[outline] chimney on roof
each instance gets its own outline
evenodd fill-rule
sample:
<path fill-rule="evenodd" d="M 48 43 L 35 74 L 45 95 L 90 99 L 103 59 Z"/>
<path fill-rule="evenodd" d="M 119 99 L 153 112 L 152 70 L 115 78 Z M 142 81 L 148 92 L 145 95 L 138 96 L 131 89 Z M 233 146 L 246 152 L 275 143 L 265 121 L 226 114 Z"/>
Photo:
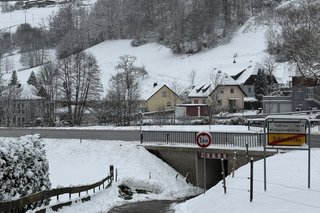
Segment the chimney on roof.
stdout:
<path fill-rule="evenodd" d="M 154 89 L 158 84 L 157 82 L 154 82 L 153 85 Z"/>

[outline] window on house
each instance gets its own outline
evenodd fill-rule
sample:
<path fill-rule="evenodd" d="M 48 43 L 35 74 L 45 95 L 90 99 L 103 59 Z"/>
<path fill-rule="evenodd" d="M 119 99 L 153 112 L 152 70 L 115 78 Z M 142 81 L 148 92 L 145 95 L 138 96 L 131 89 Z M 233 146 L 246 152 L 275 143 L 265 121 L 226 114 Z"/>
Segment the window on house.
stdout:
<path fill-rule="evenodd" d="M 167 107 L 171 107 L 171 102 L 167 102 Z"/>
<path fill-rule="evenodd" d="M 235 93 L 234 92 L 234 88 L 231 88 L 230 91 L 231 94 Z"/>
<path fill-rule="evenodd" d="M 217 104 L 219 105 L 217 106 L 222 106 L 222 101 L 223 100 L 219 99 Z"/>
<path fill-rule="evenodd" d="M 229 107 L 235 107 L 236 106 L 235 101 L 236 100 L 229 100 Z"/>
<path fill-rule="evenodd" d="M 314 88 L 312 87 L 307 87 L 306 92 L 306 98 L 314 98 Z"/>
<path fill-rule="evenodd" d="M 251 87 L 248 88 L 248 93 L 251 93 Z"/>
<path fill-rule="evenodd" d="M 198 99 L 194 99 L 194 104 L 198 104 L 199 102 L 199 100 Z"/>
<path fill-rule="evenodd" d="M 167 91 L 162 91 L 162 97 L 167 97 Z"/>

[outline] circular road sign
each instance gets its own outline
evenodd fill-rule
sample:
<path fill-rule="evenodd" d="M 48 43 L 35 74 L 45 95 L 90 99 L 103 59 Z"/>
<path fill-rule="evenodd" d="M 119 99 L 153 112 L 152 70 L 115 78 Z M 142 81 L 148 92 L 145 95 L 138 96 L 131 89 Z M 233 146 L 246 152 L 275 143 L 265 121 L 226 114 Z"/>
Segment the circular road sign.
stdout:
<path fill-rule="evenodd" d="M 212 142 L 212 138 L 210 133 L 206 132 L 199 132 L 196 137 L 196 142 L 199 147 L 205 148 L 209 146 Z"/>

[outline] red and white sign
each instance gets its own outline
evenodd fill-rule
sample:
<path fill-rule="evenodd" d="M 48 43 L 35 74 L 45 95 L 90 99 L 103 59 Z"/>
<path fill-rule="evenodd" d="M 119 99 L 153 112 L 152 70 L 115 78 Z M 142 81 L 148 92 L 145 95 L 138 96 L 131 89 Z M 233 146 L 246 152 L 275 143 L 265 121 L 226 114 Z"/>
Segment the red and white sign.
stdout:
<path fill-rule="evenodd" d="M 208 147 L 212 142 L 212 138 L 210 133 L 206 132 L 199 132 L 196 137 L 196 142 L 199 147 L 204 148 Z"/>
<path fill-rule="evenodd" d="M 227 159 L 227 154 L 221 153 L 209 153 L 209 152 L 207 153 L 199 152 L 198 155 L 200 159 L 203 159 L 205 154 L 205 158 L 208 159 Z"/>

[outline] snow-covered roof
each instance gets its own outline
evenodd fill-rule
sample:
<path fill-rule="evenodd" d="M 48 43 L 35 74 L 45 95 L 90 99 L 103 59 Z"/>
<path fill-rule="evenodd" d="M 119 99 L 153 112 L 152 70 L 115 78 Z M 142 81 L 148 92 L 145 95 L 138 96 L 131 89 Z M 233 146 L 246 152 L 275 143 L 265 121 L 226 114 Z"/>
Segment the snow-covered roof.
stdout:
<path fill-rule="evenodd" d="M 190 99 L 191 98 L 196 97 L 208 97 L 209 95 L 212 91 L 211 84 L 207 83 L 204 83 L 204 84 L 194 87 L 189 94 Z"/>
<path fill-rule="evenodd" d="M 235 80 L 229 75 L 226 73 L 222 73 L 219 77 L 218 81 L 217 86 L 220 85 L 224 86 L 233 85 L 239 85 L 240 83 Z"/>
<path fill-rule="evenodd" d="M 242 84 L 252 75 L 257 75 L 259 69 L 263 68 L 263 67 L 260 63 L 256 62 L 256 63 L 253 64 L 253 63 L 242 70 L 236 75 L 232 76 L 234 77 L 236 76 L 235 80 L 240 84 Z"/>
<path fill-rule="evenodd" d="M 34 86 L 26 84 L 24 84 L 20 87 L 22 88 L 20 99 L 25 99 L 32 100 L 43 99 L 43 97 L 41 97 L 34 94 L 36 93 L 35 90 L 36 90 Z"/>
<path fill-rule="evenodd" d="M 167 85 L 167 84 L 154 82 L 153 84 L 148 84 L 143 86 L 141 90 L 141 100 L 147 100 L 152 96 L 159 90 L 164 86 L 168 87 L 171 91 L 172 89 L 168 86 Z"/>
<path fill-rule="evenodd" d="M 197 97 L 208 97 L 215 88 L 213 88 L 213 84 L 209 83 L 204 83 L 194 87 L 191 91 L 189 95 L 190 98 Z M 232 77 L 225 73 L 219 73 L 217 77 L 213 80 L 216 82 L 217 86 L 239 85 L 239 83 L 232 78 Z"/>

